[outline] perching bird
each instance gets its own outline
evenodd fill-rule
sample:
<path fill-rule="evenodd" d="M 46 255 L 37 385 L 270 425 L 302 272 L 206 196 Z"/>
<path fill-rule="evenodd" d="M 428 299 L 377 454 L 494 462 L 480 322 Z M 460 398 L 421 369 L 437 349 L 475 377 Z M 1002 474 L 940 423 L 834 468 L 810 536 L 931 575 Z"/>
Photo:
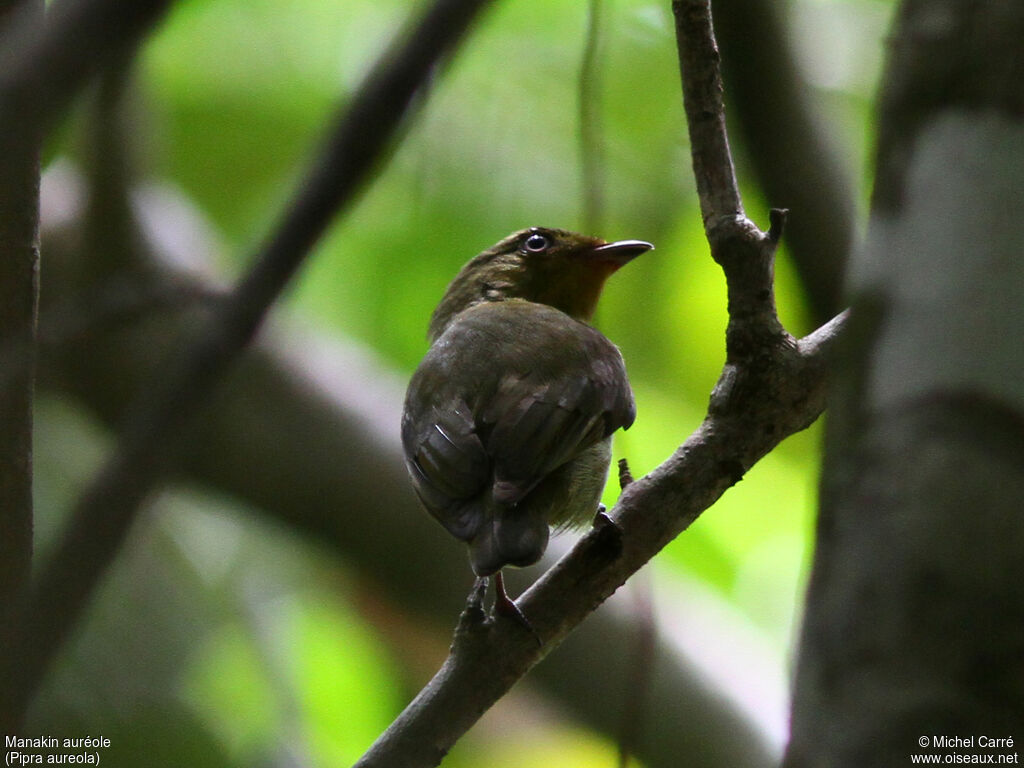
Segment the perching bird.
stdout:
<path fill-rule="evenodd" d="M 504 593 L 500 571 L 505 565 L 526 566 L 539 561 L 548 543 L 550 525 L 556 528 L 585 524 L 594 519 L 607 476 L 612 432 L 634 423 L 635 407 L 622 356 L 616 346 L 589 324 L 605 280 L 620 267 L 654 246 L 634 239 L 611 243 L 566 231 L 536 227 L 514 233 L 469 261 L 453 280 L 434 313 L 428 331 L 432 345 L 409 383 L 402 421 L 402 438 L 406 463 L 415 490 L 424 506 L 453 536 L 468 543 L 471 565 L 479 578 L 497 574 L 498 608 L 515 609 Z"/>

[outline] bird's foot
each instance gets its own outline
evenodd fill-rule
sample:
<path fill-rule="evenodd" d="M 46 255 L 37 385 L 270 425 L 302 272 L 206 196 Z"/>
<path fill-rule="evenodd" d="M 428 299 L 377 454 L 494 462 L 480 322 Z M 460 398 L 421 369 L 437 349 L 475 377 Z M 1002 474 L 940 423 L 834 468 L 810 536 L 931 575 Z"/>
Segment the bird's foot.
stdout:
<path fill-rule="evenodd" d="M 488 583 L 487 577 L 478 577 L 475 581 L 467 600 L 466 610 L 474 612 L 484 613 L 483 605 Z"/>
<path fill-rule="evenodd" d="M 457 631 L 457 636 L 484 626 L 487 616 L 484 606 L 484 602 L 488 581 L 487 577 L 481 577 L 476 580 L 468 596 L 466 606 L 460 615 Z"/>
<path fill-rule="evenodd" d="M 495 573 L 495 584 L 496 592 L 494 608 L 496 614 L 507 618 L 511 618 L 531 633 L 539 646 L 544 646 L 541 638 L 525 615 L 508 595 L 504 587 L 503 575 L 500 570 Z"/>
<path fill-rule="evenodd" d="M 601 503 L 592 523 L 599 547 L 610 555 L 610 559 L 614 559 L 622 552 L 623 544 L 623 535 L 621 527 L 607 514 L 605 506 Z"/>

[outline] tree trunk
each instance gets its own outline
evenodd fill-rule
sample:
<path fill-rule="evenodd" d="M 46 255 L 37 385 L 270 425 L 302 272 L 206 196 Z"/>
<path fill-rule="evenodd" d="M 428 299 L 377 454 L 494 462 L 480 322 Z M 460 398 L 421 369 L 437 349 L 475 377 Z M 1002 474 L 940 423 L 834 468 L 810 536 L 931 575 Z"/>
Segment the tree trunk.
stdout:
<path fill-rule="evenodd" d="M 854 306 L 846 369 L 834 394 L 816 552 L 797 667 L 791 739 L 785 766 L 906 766 L 917 753 L 956 763 L 971 755 L 1014 758 L 1024 742 L 1024 396 L 1024 121 L 1024 6 L 1017 0 L 975 3 L 906 1 L 897 20 L 883 96 L 875 197 L 868 242 L 851 267 Z"/>
<path fill-rule="evenodd" d="M 38 295 L 38 266 L 39 168 L 37 132 L 20 123 L 0 120 L 0 631 L 9 621 L 15 605 L 28 581 L 31 568 L 33 525 L 32 487 L 32 411 L 35 357 L 35 337 Z M 43 14 L 42 0 L 0 0 L 0 35 L 6 34 L 19 14 Z"/>

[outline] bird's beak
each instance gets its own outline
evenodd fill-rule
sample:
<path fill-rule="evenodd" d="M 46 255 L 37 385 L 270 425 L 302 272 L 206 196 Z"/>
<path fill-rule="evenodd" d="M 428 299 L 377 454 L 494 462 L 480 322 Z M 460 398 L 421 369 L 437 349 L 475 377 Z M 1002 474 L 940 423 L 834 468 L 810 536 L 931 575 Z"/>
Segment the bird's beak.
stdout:
<path fill-rule="evenodd" d="M 599 246 L 593 250 L 593 255 L 599 259 L 610 262 L 618 267 L 624 265 L 636 257 L 654 248 L 651 243 L 639 240 L 622 240 Z"/>

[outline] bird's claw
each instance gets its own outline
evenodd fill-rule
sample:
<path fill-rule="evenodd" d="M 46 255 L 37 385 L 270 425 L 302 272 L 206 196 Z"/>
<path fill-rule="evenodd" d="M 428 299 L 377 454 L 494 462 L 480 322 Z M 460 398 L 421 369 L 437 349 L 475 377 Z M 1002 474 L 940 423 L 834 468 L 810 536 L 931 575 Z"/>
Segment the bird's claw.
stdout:
<path fill-rule="evenodd" d="M 622 528 L 606 513 L 604 505 L 600 505 L 593 522 L 593 528 L 597 538 L 598 546 L 609 553 L 613 559 L 621 553 L 623 546 L 623 537 Z"/>
<path fill-rule="evenodd" d="M 467 600 L 467 610 L 470 610 L 483 612 L 483 605 L 488 583 L 487 577 L 478 577 L 474 583 Z"/>
<path fill-rule="evenodd" d="M 484 599 L 488 583 L 488 579 L 485 577 L 477 579 L 467 598 L 466 606 L 460 615 L 458 629 L 460 633 L 483 625 L 487 617 L 484 607 Z"/>
<path fill-rule="evenodd" d="M 539 647 L 543 647 L 543 642 L 535 629 L 518 606 L 508 595 L 504 588 L 503 578 L 500 571 L 495 574 L 496 594 L 494 608 L 495 614 L 511 619 L 530 632 L 536 641 Z"/>

